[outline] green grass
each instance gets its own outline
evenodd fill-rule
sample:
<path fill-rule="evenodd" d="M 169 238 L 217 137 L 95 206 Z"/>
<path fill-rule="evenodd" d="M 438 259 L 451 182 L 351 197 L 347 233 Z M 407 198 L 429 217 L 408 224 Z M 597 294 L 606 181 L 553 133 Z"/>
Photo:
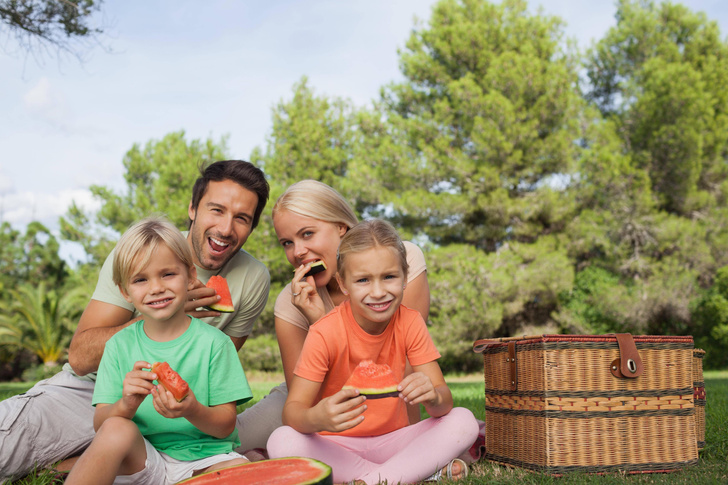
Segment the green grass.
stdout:
<path fill-rule="evenodd" d="M 507 484 L 511 485 L 534 484 L 582 484 L 597 483 L 601 485 L 612 484 L 719 484 L 728 483 L 728 371 L 705 371 L 705 378 L 707 394 L 706 419 L 706 447 L 700 454 L 700 460 L 698 464 L 675 473 L 631 475 L 617 474 L 597 475 L 571 474 L 557 479 L 544 474 L 504 467 L 486 462 L 477 463 L 471 467 L 470 477 L 457 483 L 464 485 Z M 448 379 L 456 405 L 471 409 L 478 419 L 484 419 L 484 395 L 482 376 L 472 376 Z M 280 378 L 267 379 L 260 376 L 249 376 L 252 390 L 257 399 L 241 407 L 243 409 L 251 405 L 267 393 L 269 389 L 280 382 Z M 25 391 L 32 385 L 25 383 L 0 383 L 0 400 Z M 15 482 L 15 485 L 42 485 L 54 483 L 48 473 L 42 472 L 37 476 L 31 477 Z"/>

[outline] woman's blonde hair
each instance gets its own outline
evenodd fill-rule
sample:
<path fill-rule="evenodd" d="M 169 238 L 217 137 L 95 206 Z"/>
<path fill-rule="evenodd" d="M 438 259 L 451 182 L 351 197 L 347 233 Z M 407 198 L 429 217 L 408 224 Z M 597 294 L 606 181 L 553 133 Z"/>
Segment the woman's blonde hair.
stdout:
<path fill-rule="evenodd" d="M 409 266 L 407 260 L 406 249 L 401 238 L 396 230 L 389 222 L 379 219 L 371 219 L 359 223 L 353 227 L 345 234 L 340 243 L 337 255 L 337 269 L 341 277 L 344 278 L 346 267 L 346 259 L 349 254 L 362 252 L 373 248 L 380 247 L 389 248 L 393 250 L 398 258 L 406 281 Z"/>
<path fill-rule="evenodd" d="M 322 221 L 337 224 L 343 224 L 350 229 L 358 223 L 358 219 L 354 211 L 347 201 L 336 190 L 324 183 L 315 180 L 307 179 L 293 184 L 287 188 L 283 194 L 278 198 L 272 210 L 273 218 L 278 212 L 287 211 Z"/>
<path fill-rule="evenodd" d="M 123 234 L 115 248 L 112 269 L 112 277 L 114 284 L 119 285 L 126 289 L 128 281 L 135 269 L 146 267 L 160 245 L 166 245 L 187 268 L 193 267 L 194 263 L 192 254 L 184 235 L 167 219 L 160 216 L 152 216 L 143 219 L 134 224 Z"/>

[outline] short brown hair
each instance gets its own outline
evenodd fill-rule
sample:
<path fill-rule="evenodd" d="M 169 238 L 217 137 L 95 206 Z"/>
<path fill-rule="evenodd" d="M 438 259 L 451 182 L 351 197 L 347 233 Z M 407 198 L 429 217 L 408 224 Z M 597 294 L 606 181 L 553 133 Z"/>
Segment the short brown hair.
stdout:
<path fill-rule="evenodd" d="M 202 198 L 205 194 L 210 182 L 218 182 L 229 180 L 256 194 L 258 199 L 252 222 L 253 230 L 258 224 L 262 213 L 268 201 L 270 188 L 263 172 L 251 163 L 243 160 L 223 160 L 200 166 L 200 176 L 193 184 L 191 206 L 196 212 Z M 188 219 L 188 227 L 191 227 L 192 220 Z"/>
<path fill-rule="evenodd" d="M 399 259 L 406 281 L 409 265 L 408 266 L 406 249 L 399 235 L 394 227 L 389 222 L 379 219 L 371 219 L 359 223 L 349 230 L 343 237 L 339 246 L 337 257 L 337 270 L 343 279 L 345 272 L 345 266 L 346 258 L 349 254 L 362 252 L 373 248 L 380 247 L 389 248 L 393 250 Z"/>

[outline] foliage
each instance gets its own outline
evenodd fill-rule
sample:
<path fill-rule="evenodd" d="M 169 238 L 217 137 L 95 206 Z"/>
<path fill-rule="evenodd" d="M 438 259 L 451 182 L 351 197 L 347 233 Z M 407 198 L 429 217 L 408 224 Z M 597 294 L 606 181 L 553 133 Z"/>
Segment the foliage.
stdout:
<path fill-rule="evenodd" d="M 66 216 L 60 219 L 62 235 L 64 239 L 81 244 L 93 263 L 98 266 L 105 259 L 119 235 L 134 222 L 153 213 L 165 214 L 178 228 L 186 229 L 188 220 L 187 213 L 193 184 L 199 175 L 198 167 L 204 163 L 224 159 L 228 150 L 226 136 L 217 142 L 211 139 L 186 141 L 184 130 L 168 134 L 162 140 L 151 140 L 143 147 L 136 143 L 125 155 L 124 159 L 126 190 L 122 194 L 115 193 L 110 187 L 94 185 L 90 187 L 93 196 L 101 202 L 101 209 L 93 216 L 86 214 L 74 203 Z"/>
<path fill-rule="evenodd" d="M 702 297 L 697 300 L 692 314 L 693 320 L 692 328 L 695 333 L 696 347 L 706 350 L 705 368 L 725 368 L 728 364 L 728 355 L 725 351 L 728 347 L 728 265 L 717 271 L 715 283 Z"/>
<path fill-rule="evenodd" d="M 65 292 L 47 287 L 46 282 L 41 282 L 37 285 L 25 284 L 9 291 L 9 299 L 0 304 L 0 345 L 29 349 L 48 367 L 56 366 L 65 355 L 79 317 L 88 299 L 88 295 L 78 290 L 72 290 Z"/>
<path fill-rule="evenodd" d="M 433 9 L 428 28 L 415 28 L 399 58 L 405 82 L 388 86 L 383 92 L 383 111 L 387 132 L 396 141 L 385 151 L 377 136 L 372 140 L 371 161 L 382 167 L 378 190 L 383 193 L 376 202 L 393 205 L 394 221 L 404 229 L 426 228 L 427 237 L 437 244 L 465 243 L 492 252 L 506 241 L 533 242 L 544 234 L 560 232 L 573 215 L 568 193 L 562 187 L 576 167 L 578 129 L 577 118 L 583 104 L 577 89 L 576 59 L 562 46 L 563 26 L 558 18 L 528 14 L 525 1 L 507 0 L 497 4 L 471 0 L 438 2 Z"/>
<path fill-rule="evenodd" d="M 616 14 L 617 22 L 587 55 L 586 67 L 590 85 L 587 97 L 593 100 L 605 116 L 617 122 L 626 149 L 632 153 L 639 166 L 647 170 L 662 209 L 685 215 L 711 207 L 726 196 L 724 183 L 728 175 L 725 159 L 728 152 L 728 96 L 724 88 L 728 79 L 728 45 L 722 40 L 716 22 L 707 20 L 704 14 L 691 12 L 683 5 L 639 0 L 619 0 Z"/>
<path fill-rule="evenodd" d="M 50 285 L 55 287 L 62 286 L 69 273 L 69 269 L 66 263 L 58 254 L 60 246 L 58 241 L 45 226 L 35 220 L 27 226 L 24 234 L 17 230 L 13 229 L 9 223 L 3 222 L 0 226 L 0 296 L 10 289 L 15 288 L 23 282 L 34 281 L 47 281 Z"/>
<path fill-rule="evenodd" d="M 243 368 L 247 371 L 256 371 L 282 373 L 283 369 L 277 340 L 274 335 L 268 334 L 262 334 L 248 339 L 244 345 L 243 349 L 239 354 Z"/>
<path fill-rule="evenodd" d="M 100 9 L 101 0 L 0 0 L 0 24 L 4 24 L 3 30 L 12 35 L 20 48 L 30 53 L 42 48 L 54 48 L 61 52 L 72 53 L 80 57 L 81 51 L 103 32 L 102 27 L 97 27 L 92 15 Z"/>

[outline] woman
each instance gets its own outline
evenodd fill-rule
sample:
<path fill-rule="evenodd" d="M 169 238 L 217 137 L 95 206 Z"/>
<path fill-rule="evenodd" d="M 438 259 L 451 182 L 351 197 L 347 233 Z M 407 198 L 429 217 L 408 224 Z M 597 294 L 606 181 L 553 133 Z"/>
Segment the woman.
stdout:
<path fill-rule="evenodd" d="M 276 332 L 281 354 L 286 382 L 291 382 L 294 367 L 301 351 L 309 326 L 348 298 L 339 287 L 336 280 L 336 255 L 341 238 L 358 220 L 352 208 L 338 192 L 324 183 L 313 180 L 304 180 L 290 186 L 276 201 L 272 213 L 275 231 L 289 261 L 295 269 L 292 281 L 281 292 L 277 298 L 274 311 Z M 419 312 L 426 322 L 429 314 L 430 296 L 424 256 L 420 248 L 409 242 L 405 242 L 409 267 L 408 276 L 402 304 Z M 312 263 L 320 260 L 324 262 L 326 270 L 311 276 L 305 277 Z M 410 423 L 420 421 L 420 407 L 408 407 Z"/>

